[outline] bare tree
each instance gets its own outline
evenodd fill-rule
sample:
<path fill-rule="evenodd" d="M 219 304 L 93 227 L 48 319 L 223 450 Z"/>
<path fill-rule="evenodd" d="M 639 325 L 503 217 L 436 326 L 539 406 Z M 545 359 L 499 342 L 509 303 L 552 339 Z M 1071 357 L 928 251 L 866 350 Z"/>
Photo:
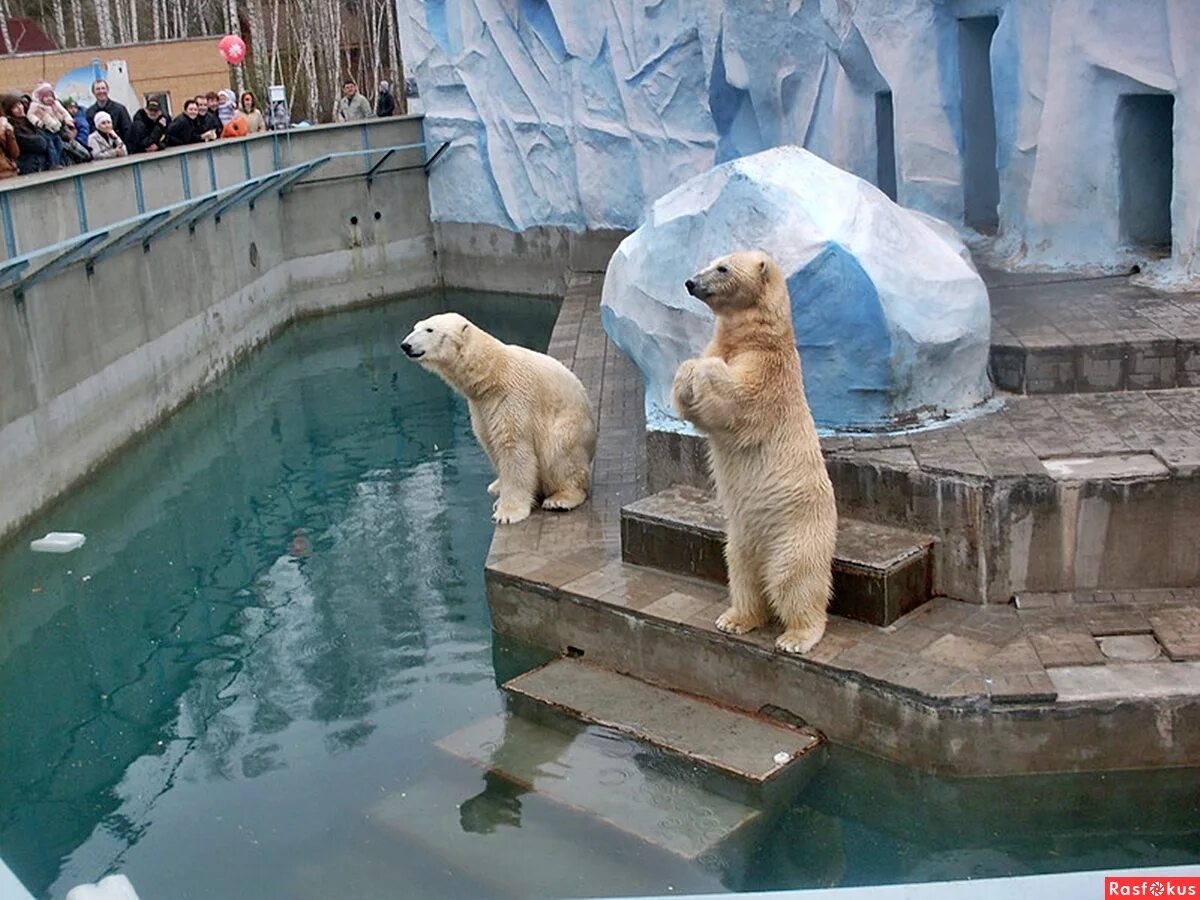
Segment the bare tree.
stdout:
<path fill-rule="evenodd" d="M 70 0 L 71 18 L 74 36 L 74 46 L 83 46 L 86 42 L 86 35 L 83 16 L 82 5 L 82 0 Z"/>
<path fill-rule="evenodd" d="M 395 10 L 395 3 L 390 0 L 384 0 L 387 13 L 387 34 L 389 54 L 389 71 L 393 92 L 397 105 L 396 113 L 401 115 L 407 112 L 406 98 L 404 87 L 404 75 L 400 60 L 398 31 Z"/>
<path fill-rule="evenodd" d="M 99 41 L 102 46 L 110 46 L 116 43 L 109 0 L 98 0 L 95 4 L 96 21 L 99 34 Z"/>
<path fill-rule="evenodd" d="M 11 14 L 8 0 L 0 0 L 0 35 L 3 39 L 7 53 L 14 53 L 15 49 L 10 29 L 10 22 Z"/>
<path fill-rule="evenodd" d="M 130 42 L 130 38 L 128 32 L 124 0 L 114 0 L 115 20 L 117 39 L 120 43 L 125 44 Z M 98 6 L 108 6 L 109 0 L 98 0 Z"/>
<path fill-rule="evenodd" d="M 51 0 L 51 7 L 54 25 L 54 37 L 59 46 L 66 46 L 68 42 L 65 17 L 62 0 Z"/>

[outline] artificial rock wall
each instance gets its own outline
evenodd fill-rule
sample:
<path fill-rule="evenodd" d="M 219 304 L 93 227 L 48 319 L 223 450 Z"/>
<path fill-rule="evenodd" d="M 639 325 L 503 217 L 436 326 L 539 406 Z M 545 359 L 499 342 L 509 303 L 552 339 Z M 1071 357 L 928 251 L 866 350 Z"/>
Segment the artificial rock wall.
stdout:
<path fill-rule="evenodd" d="M 518 232 L 534 226 L 632 229 L 642 222 L 651 202 L 713 164 L 784 144 L 798 144 L 893 193 L 900 204 L 991 235 L 993 253 L 1009 265 L 1056 269 L 1114 269 L 1139 262 L 1162 281 L 1195 282 L 1200 276 L 1200 79 L 1200 3 L 1186 0 L 634 0 L 401 0 L 404 50 L 423 97 L 427 138 L 453 144 L 431 180 L 431 206 L 436 221 L 490 224 Z"/>

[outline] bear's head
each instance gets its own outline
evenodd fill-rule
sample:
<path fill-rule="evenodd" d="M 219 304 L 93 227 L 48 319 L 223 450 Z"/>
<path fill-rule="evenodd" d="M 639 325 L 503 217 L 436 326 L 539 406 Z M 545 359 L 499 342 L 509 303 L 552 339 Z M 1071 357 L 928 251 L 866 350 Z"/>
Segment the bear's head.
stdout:
<path fill-rule="evenodd" d="M 705 303 L 718 315 L 732 313 L 761 304 L 764 298 L 778 294 L 770 288 L 782 284 L 782 275 L 777 265 L 767 253 L 758 250 L 731 253 L 716 259 L 685 282 L 685 287 L 690 294 Z"/>
<path fill-rule="evenodd" d="M 460 356 L 473 328 L 469 320 L 457 313 L 442 313 L 419 321 L 401 344 L 402 351 L 410 358 L 423 365 L 436 367 Z"/>

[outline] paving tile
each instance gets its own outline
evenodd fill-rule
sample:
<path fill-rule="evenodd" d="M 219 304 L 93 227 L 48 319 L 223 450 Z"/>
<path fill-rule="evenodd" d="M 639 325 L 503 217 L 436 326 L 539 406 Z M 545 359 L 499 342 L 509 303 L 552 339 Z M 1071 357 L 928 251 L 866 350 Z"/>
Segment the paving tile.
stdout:
<path fill-rule="evenodd" d="M 920 656 L 927 660 L 966 670 L 977 670 L 984 662 L 997 653 L 999 649 L 996 645 L 951 633 L 943 635 L 920 652 Z"/>
<path fill-rule="evenodd" d="M 1081 608 L 1081 620 L 1094 637 L 1109 635 L 1138 634 L 1148 634 L 1152 630 L 1149 620 L 1144 611 L 1129 605 L 1115 604 L 1100 606 L 1091 609 Z"/>
<path fill-rule="evenodd" d="M 677 591 L 673 591 L 641 608 L 643 614 L 670 621 L 686 623 L 691 616 L 695 615 L 708 606 L 706 602 L 688 594 Z"/>
<path fill-rule="evenodd" d="M 864 638 L 868 642 L 896 652 L 917 653 L 944 635 L 940 632 L 917 624 L 912 624 L 895 630 L 887 629 L 876 629 L 875 633 Z"/>
<path fill-rule="evenodd" d="M 1105 659 L 1091 634 L 1081 628 L 1077 630 L 1056 629 L 1030 634 L 1029 639 L 1043 665 L 1048 668 L 1066 666 L 1100 665 L 1105 663 Z"/>
<path fill-rule="evenodd" d="M 1041 660 L 1028 637 L 1023 636 L 1012 641 L 984 661 L 981 665 L 982 670 L 986 675 L 1029 674 L 1043 671 L 1044 667 Z"/>
<path fill-rule="evenodd" d="M 513 553 L 494 559 L 489 559 L 487 566 L 492 570 L 515 577 L 523 577 L 549 564 L 550 560 L 540 555 L 527 553 Z"/>
<path fill-rule="evenodd" d="M 803 658 L 816 663 L 828 663 L 841 653 L 857 643 L 853 638 L 831 633 L 828 629 L 822 640 Z"/>
<path fill-rule="evenodd" d="M 889 673 L 908 660 L 908 656 L 865 643 L 855 643 L 830 660 L 830 664 L 839 668 L 856 671 L 873 678 L 887 680 Z"/>
<path fill-rule="evenodd" d="M 1177 662 L 1200 660 L 1200 613 L 1194 608 L 1160 610 L 1149 615 L 1154 635 L 1170 659 Z"/>
<path fill-rule="evenodd" d="M 969 673 L 962 669 L 930 660 L 911 657 L 904 660 L 888 672 L 888 680 L 921 693 L 936 696 L 947 696 L 953 693 L 951 688 Z"/>
<path fill-rule="evenodd" d="M 1058 692 L 1050 678 L 1044 672 L 1035 674 L 1018 674 L 1000 675 L 985 679 L 989 695 L 993 703 L 1005 704 L 1051 702 L 1057 698 Z"/>

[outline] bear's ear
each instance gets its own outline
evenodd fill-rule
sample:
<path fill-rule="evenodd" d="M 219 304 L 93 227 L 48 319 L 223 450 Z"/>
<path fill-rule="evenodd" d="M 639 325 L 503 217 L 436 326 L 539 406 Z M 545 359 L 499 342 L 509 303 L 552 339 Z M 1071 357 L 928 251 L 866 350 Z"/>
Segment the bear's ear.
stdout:
<path fill-rule="evenodd" d="M 769 278 L 769 270 L 768 261 L 764 258 L 759 261 L 759 273 L 760 281 L 767 282 Z"/>
<path fill-rule="evenodd" d="M 460 333 L 465 333 L 469 327 L 470 323 L 464 321 L 460 328 Z"/>

